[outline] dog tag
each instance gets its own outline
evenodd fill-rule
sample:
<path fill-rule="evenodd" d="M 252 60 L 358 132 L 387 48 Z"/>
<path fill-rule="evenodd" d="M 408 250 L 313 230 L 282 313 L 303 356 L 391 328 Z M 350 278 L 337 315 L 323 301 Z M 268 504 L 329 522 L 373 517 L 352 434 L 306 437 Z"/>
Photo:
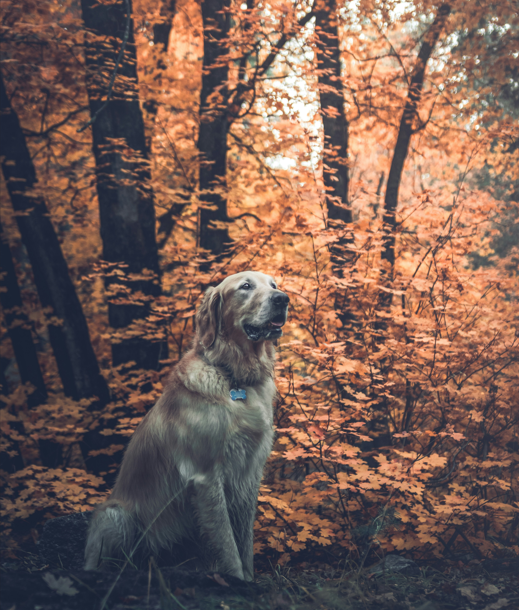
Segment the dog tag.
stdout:
<path fill-rule="evenodd" d="M 246 400 L 246 391 L 243 389 L 231 389 L 230 392 L 230 396 L 233 401 L 240 400 Z"/>

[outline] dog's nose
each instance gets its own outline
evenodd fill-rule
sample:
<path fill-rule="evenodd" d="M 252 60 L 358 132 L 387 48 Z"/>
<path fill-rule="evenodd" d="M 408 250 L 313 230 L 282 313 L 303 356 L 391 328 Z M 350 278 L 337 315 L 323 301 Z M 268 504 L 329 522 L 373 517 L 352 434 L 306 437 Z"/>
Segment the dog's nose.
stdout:
<path fill-rule="evenodd" d="M 279 306 L 288 306 L 289 300 L 290 300 L 288 296 L 284 293 L 280 291 L 278 291 L 270 297 L 274 305 Z"/>

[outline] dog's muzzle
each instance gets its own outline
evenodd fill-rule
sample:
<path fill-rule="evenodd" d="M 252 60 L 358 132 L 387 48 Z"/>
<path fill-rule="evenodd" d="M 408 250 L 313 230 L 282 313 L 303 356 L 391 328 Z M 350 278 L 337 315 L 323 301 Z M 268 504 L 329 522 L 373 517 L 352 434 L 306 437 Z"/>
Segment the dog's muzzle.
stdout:
<path fill-rule="evenodd" d="M 287 317 L 287 312 L 289 301 L 289 297 L 283 292 L 276 290 L 274 294 L 270 297 L 270 305 L 271 313 L 270 317 L 266 323 L 261 325 L 244 324 L 244 329 L 249 339 L 253 341 L 266 340 L 274 340 L 282 336 L 282 328 L 286 321 Z"/>

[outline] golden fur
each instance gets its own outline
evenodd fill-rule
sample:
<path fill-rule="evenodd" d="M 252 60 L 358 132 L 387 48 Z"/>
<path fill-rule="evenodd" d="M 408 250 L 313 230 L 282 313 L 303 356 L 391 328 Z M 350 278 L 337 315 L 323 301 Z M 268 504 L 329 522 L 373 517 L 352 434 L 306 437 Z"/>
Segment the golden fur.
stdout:
<path fill-rule="evenodd" d="M 277 289 L 272 277 L 256 272 L 243 272 L 226 278 L 217 288 L 208 288 L 196 317 L 196 333 L 192 348 L 173 369 L 161 397 L 139 425 L 127 448 L 117 480 L 109 500 L 97 508 L 90 525 L 85 553 L 85 569 L 96 569 L 103 558 L 130 556 L 139 547 L 156 556 L 163 548 L 172 551 L 185 544 L 196 552 L 207 568 L 216 569 L 246 580 L 253 579 L 253 527 L 259 487 L 265 462 L 271 450 L 273 435 L 273 401 L 276 391 L 273 378 L 275 352 L 272 340 L 281 335 L 281 327 L 286 319 L 288 297 Z M 246 390 L 246 400 L 231 400 L 230 391 L 233 387 Z"/>

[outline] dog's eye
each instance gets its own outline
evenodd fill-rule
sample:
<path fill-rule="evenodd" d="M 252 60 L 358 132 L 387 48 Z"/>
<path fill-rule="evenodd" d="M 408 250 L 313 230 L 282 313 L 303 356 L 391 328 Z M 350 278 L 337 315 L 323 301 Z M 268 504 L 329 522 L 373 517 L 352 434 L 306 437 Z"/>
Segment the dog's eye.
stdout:
<path fill-rule="evenodd" d="M 250 290 L 252 288 L 251 285 L 247 282 L 243 284 L 240 287 L 241 290 Z"/>
<path fill-rule="evenodd" d="M 271 286 L 273 289 L 277 289 L 277 286 L 273 283 L 272 282 Z"/>

